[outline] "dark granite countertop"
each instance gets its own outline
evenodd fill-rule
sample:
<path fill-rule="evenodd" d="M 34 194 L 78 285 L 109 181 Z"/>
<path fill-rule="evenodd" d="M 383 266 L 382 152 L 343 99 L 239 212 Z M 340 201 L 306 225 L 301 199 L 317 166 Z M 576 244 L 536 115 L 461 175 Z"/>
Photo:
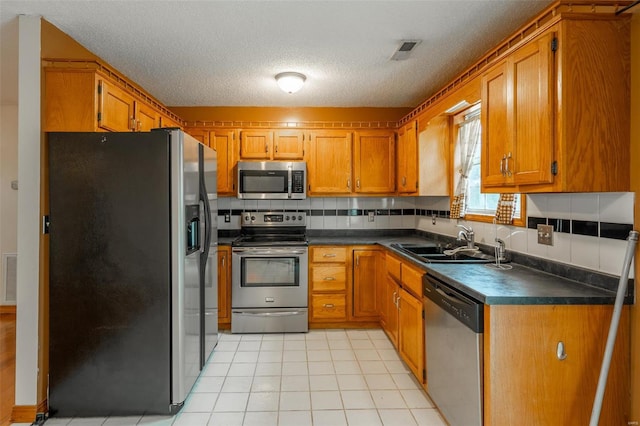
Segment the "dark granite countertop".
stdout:
<path fill-rule="evenodd" d="M 529 261 L 526 256 L 518 255 L 516 259 L 530 264 L 510 263 L 513 269 L 501 270 L 482 264 L 429 264 L 417 261 L 392 247 L 393 243 L 434 244 L 445 244 L 454 240 L 450 237 L 435 235 L 424 235 L 420 232 L 403 230 L 390 231 L 332 231 L 308 232 L 309 245 L 381 245 L 413 265 L 422 269 L 427 273 L 478 300 L 489 305 L 530 305 L 553 304 L 561 305 L 574 304 L 613 304 L 615 300 L 618 277 L 612 276 L 567 265 L 559 265 L 551 261 L 535 258 Z M 230 244 L 234 237 L 219 238 L 219 245 Z M 633 303 L 631 288 L 627 293 L 626 303 Z M 545 268 L 550 271 L 559 271 L 563 276 L 553 273 L 545 272 Z"/>
<path fill-rule="evenodd" d="M 472 297 L 489 305 L 503 305 L 574 304 L 612 304 L 616 298 L 614 292 L 515 264 L 510 264 L 513 269 L 505 270 L 499 270 L 487 264 L 431 264 L 425 267 L 428 274 L 458 289 Z"/>

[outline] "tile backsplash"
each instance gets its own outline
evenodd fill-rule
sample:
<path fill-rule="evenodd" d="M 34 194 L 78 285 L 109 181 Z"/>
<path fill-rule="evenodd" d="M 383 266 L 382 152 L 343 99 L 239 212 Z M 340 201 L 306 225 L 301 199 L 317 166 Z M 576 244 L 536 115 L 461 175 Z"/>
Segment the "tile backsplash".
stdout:
<path fill-rule="evenodd" d="M 218 203 L 218 225 L 220 229 L 240 229 L 240 212 L 245 211 L 306 211 L 308 216 L 307 229 L 321 230 L 346 229 L 415 229 L 416 222 L 415 197 L 387 197 L 343 198 L 328 197 L 324 198 L 308 198 L 304 200 L 241 200 L 234 198 L 219 198 Z M 224 223 L 224 215 L 230 213 L 230 222 Z M 369 220 L 369 212 L 373 212 L 373 221 Z"/>
<path fill-rule="evenodd" d="M 527 196 L 527 227 L 520 227 L 449 219 L 449 197 L 413 197 L 309 198 L 297 201 L 281 200 L 243 200 L 225 197 L 218 199 L 218 224 L 220 229 L 232 230 L 240 228 L 240 214 L 244 211 L 306 211 L 308 215 L 308 228 L 316 230 L 355 229 L 417 229 L 452 236 L 458 235 L 457 223 L 473 227 L 478 242 L 493 246 L 495 237 L 502 239 L 509 250 L 615 275 L 620 275 L 627 244 L 626 237 L 633 226 L 634 192 L 616 193 L 536 194 Z M 553 246 L 537 244 L 537 223 L 554 225 Z M 369 221 L 369 212 L 373 212 L 373 221 Z M 224 222 L 225 215 L 229 215 L 230 222 Z"/>
<path fill-rule="evenodd" d="M 458 234 L 457 223 L 473 226 L 477 242 L 495 246 L 495 237 L 503 240 L 509 250 L 606 273 L 620 275 L 627 246 L 626 238 L 634 226 L 633 221 L 635 193 L 595 193 L 539 194 L 527 195 L 527 228 L 459 220 L 438 219 L 434 226 L 430 218 L 417 217 L 416 229 L 453 236 Z M 554 225 L 553 246 L 538 244 L 536 227 L 538 223 Z M 432 201 L 427 197 L 416 199 L 416 209 L 433 208 Z M 633 267 L 630 275 L 633 277 Z"/>

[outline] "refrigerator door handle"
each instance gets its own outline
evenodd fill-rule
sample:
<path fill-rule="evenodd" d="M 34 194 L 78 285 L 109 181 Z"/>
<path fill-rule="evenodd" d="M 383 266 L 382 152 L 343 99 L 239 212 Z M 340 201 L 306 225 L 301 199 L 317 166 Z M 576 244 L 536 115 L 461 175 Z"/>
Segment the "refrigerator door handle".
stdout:
<path fill-rule="evenodd" d="M 211 220 L 211 209 L 204 177 L 204 155 L 203 148 L 199 146 L 200 150 L 200 199 L 203 203 L 205 212 L 204 223 L 205 235 L 202 253 L 202 260 L 201 264 L 206 264 L 207 259 L 209 254 L 212 237 Z"/>

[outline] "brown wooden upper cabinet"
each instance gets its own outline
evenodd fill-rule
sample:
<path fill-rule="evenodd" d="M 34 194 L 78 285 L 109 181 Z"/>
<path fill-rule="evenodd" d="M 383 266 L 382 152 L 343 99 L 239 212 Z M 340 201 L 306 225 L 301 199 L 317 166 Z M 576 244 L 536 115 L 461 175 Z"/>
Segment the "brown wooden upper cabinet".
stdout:
<path fill-rule="evenodd" d="M 483 74 L 481 119 L 482 127 L 482 192 L 584 192 L 627 191 L 629 187 L 629 111 L 630 93 L 628 88 L 629 66 L 629 24 L 612 17 L 599 19 L 562 19 L 514 51 Z"/>
<path fill-rule="evenodd" d="M 135 104 L 135 100 L 129 93 L 101 79 L 97 82 L 98 98 L 98 113 L 97 118 L 99 127 L 107 131 L 120 132 L 132 131 L 135 127 Z"/>
<path fill-rule="evenodd" d="M 371 130 L 369 131 L 356 131 L 354 139 L 353 159 L 354 167 L 354 186 L 353 191 L 357 193 L 380 194 L 389 194 L 395 192 L 395 132 L 386 130 Z"/>
<path fill-rule="evenodd" d="M 319 130 L 310 132 L 310 145 L 307 163 L 309 179 L 308 195 L 331 194 L 350 194 L 352 189 L 351 169 L 352 159 L 352 132 L 339 130 Z"/>
<path fill-rule="evenodd" d="M 217 189 L 218 195 L 235 195 L 236 191 L 236 175 L 237 169 L 236 148 L 235 141 L 239 132 L 237 129 L 219 128 L 186 128 L 185 131 L 201 143 L 208 146 L 216 150 L 217 156 Z"/>
<path fill-rule="evenodd" d="M 417 127 L 417 121 L 413 120 L 407 124 L 400 127 L 398 131 L 397 152 L 397 163 L 396 172 L 397 192 L 400 194 L 412 194 L 418 192 L 418 150 Z"/>
<path fill-rule="evenodd" d="M 418 188 L 420 196 L 450 196 L 450 169 L 451 154 L 450 156 L 451 144 L 450 136 L 451 130 L 451 123 L 448 115 L 441 114 L 420 125 L 420 129 L 418 133 L 419 165 L 419 186 Z"/>
<path fill-rule="evenodd" d="M 149 131 L 154 128 L 158 128 L 160 114 L 154 109 L 145 103 L 137 99 L 125 90 L 111 83 L 105 79 L 99 79 L 97 83 L 98 85 L 98 113 L 97 118 L 99 127 L 104 130 L 117 132 L 136 131 Z"/>
<path fill-rule="evenodd" d="M 393 194 L 395 190 L 395 133 L 391 130 L 371 130 L 354 132 L 343 130 L 319 130 L 310 132 L 310 147 L 307 156 L 307 162 L 309 173 L 308 195 Z"/>
<path fill-rule="evenodd" d="M 240 133 L 240 159 L 251 160 L 302 160 L 304 157 L 304 133 L 300 130 L 247 130 Z"/>
<path fill-rule="evenodd" d="M 277 130 L 274 134 L 274 139 L 273 160 L 303 160 L 305 152 L 304 148 L 305 136 L 303 130 Z"/>
<path fill-rule="evenodd" d="M 552 166 L 553 141 L 552 132 L 553 125 L 554 63 L 554 53 L 557 40 L 555 33 L 549 32 L 537 38 L 515 52 L 484 75 L 482 81 L 482 152 L 483 156 L 482 179 L 483 188 L 533 184 L 553 183 Z"/>
<path fill-rule="evenodd" d="M 237 161 L 235 155 L 235 143 L 237 131 L 230 129 L 214 129 L 209 134 L 209 146 L 217 151 L 217 187 L 218 195 L 235 195 L 236 191 L 236 185 Z"/>
<path fill-rule="evenodd" d="M 135 101 L 134 106 L 134 119 L 135 131 L 149 131 L 152 129 L 160 127 L 160 116 L 157 111 L 145 104 L 139 101 Z"/>
<path fill-rule="evenodd" d="M 140 91 L 127 90 L 131 85 L 120 80 L 115 81 L 110 76 L 99 71 L 97 62 L 88 61 L 83 68 L 64 67 L 51 61 L 56 66 L 44 66 L 44 131 L 115 131 L 119 132 L 144 131 L 159 127 L 180 127 L 179 123 L 171 118 L 172 114 L 162 106 L 153 102 Z"/>
<path fill-rule="evenodd" d="M 210 146 L 209 138 L 210 136 L 210 129 L 192 128 L 185 128 L 185 132 L 204 145 L 209 146 Z"/>

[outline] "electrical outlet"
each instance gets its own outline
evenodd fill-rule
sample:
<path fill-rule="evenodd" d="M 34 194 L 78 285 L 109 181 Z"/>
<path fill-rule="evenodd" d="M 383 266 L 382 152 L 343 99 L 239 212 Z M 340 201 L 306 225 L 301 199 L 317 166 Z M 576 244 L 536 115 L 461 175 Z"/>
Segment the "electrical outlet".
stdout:
<path fill-rule="evenodd" d="M 228 213 L 227 212 L 224 216 L 224 222 L 226 223 L 230 223 L 230 214 Z"/>
<path fill-rule="evenodd" d="M 373 211 L 369 211 L 368 214 L 368 221 L 370 222 L 374 222 L 375 218 L 375 212 Z"/>
<path fill-rule="evenodd" d="M 547 245 L 553 245 L 553 226 L 547 225 L 538 224 L 537 226 L 538 240 L 538 244 Z"/>
<path fill-rule="evenodd" d="M 436 215 L 432 215 L 432 225 L 436 225 Z"/>

